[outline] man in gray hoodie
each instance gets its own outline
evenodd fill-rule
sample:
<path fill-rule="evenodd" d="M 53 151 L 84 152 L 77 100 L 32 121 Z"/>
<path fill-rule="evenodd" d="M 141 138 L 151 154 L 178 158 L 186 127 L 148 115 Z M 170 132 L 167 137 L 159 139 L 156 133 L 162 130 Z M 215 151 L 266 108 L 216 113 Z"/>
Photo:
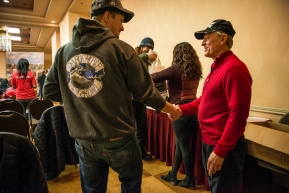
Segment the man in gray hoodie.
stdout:
<path fill-rule="evenodd" d="M 135 135 L 136 129 L 134 122 L 131 98 L 159 110 L 178 116 L 181 115 L 174 106 L 164 100 L 153 86 L 152 81 L 144 63 L 130 45 L 118 39 L 120 32 L 124 30 L 123 25 L 133 17 L 134 13 L 123 8 L 119 0 L 94 0 L 91 7 L 91 20 L 80 18 L 74 26 L 72 40 L 58 50 L 54 62 L 47 75 L 44 86 L 44 97 L 63 103 L 70 135 L 76 139 L 75 146 L 79 156 L 80 175 L 82 192 L 106 192 L 109 167 L 118 173 L 122 191 L 128 193 L 141 193 L 142 165 L 141 152 Z"/>

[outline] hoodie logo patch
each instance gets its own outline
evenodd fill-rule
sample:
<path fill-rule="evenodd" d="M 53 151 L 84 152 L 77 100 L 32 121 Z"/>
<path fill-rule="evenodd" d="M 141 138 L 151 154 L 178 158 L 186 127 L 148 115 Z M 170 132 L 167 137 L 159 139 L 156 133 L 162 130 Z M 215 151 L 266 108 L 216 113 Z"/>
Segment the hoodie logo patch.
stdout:
<path fill-rule="evenodd" d="M 79 98 L 88 98 L 92 97 L 98 93 L 102 88 L 103 84 L 101 80 L 104 75 L 105 75 L 103 63 L 96 57 L 94 56 L 84 54 L 80 54 L 73 57 L 68 61 L 66 65 L 67 75 L 67 79 L 68 85 L 71 91 Z"/>

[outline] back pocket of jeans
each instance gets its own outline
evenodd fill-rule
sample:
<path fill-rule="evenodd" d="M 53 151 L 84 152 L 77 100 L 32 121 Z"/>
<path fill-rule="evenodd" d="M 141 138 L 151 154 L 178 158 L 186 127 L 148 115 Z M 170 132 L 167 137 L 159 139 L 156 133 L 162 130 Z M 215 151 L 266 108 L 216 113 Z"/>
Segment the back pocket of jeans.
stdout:
<path fill-rule="evenodd" d="M 131 141 L 129 142 L 123 146 L 119 148 L 115 149 L 103 149 L 103 153 L 107 160 L 107 161 L 111 167 L 119 167 L 124 165 L 132 160 L 132 143 Z"/>

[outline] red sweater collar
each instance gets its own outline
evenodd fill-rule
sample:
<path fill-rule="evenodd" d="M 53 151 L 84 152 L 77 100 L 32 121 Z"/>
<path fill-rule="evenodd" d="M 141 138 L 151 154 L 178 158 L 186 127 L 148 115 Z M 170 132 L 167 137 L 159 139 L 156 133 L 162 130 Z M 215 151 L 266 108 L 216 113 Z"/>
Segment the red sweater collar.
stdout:
<path fill-rule="evenodd" d="M 232 51 L 228 51 L 226 52 L 225 52 L 221 54 L 218 56 L 217 57 L 213 64 L 212 63 L 211 68 L 212 70 L 217 68 L 222 61 L 230 55 L 234 54 L 233 53 Z"/>

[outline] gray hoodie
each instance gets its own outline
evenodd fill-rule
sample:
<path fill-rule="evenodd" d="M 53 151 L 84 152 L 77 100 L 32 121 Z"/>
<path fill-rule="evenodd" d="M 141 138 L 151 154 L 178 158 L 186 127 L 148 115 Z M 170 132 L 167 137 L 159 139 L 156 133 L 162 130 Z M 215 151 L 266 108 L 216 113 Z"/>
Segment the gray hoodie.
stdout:
<path fill-rule="evenodd" d="M 134 99 L 158 110 L 162 109 L 165 105 L 165 101 L 155 88 L 153 87 L 151 78 L 146 68 L 146 64 L 142 61 L 131 46 L 120 40 L 107 28 L 97 21 L 80 18 L 73 28 L 73 37 L 71 41 L 59 49 L 55 57 L 54 62 L 47 75 L 44 86 L 44 97 L 56 101 L 63 102 L 68 126 L 71 136 L 75 138 L 89 140 L 96 140 L 126 136 L 135 132 L 136 130 L 133 117 L 133 112 L 131 98 L 131 94 Z"/>

